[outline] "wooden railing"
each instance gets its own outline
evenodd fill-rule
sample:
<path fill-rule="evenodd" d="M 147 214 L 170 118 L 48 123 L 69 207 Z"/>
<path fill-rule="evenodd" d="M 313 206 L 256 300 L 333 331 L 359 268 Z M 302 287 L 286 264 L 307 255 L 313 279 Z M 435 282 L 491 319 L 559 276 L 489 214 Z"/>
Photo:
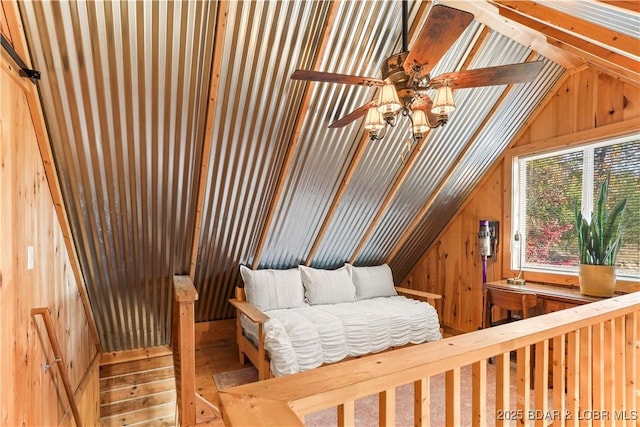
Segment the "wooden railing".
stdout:
<path fill-rule="evenodd" d="M 212 420 L 220 417 L 220 410 L 196 393 L 195 376 L 195 338 L 194 303 L 198 296 L 190 276 L 174 276 L 174 298 L 172 331 L 174 372 L 176 384 L 176 394 L 178 418 L 177 424 L 184 427 L 207 423 Z"/>
<path fill-rule="evenodd" d="M 69 403 L 75 422 L 77 426 L 83 426 L 77 404 L 75 400 L 66 365 L 64 361 L 59 342 L 56 335 L 50 311 L 48 307 L 43 307 L 41 308 L 35 308 L 31 309 L 31 315 L 35 317 L 39 315 L 42 317 L 45 327 L 54 355 L 54 360 L 44 366 L 45 371 L 56 365 L 58 366 L 67 399 Z"/>
<path fill-rule="evenodd" d="M 354 400 L 373 394 L 379 394 L 379 425 L 395 425 L 395 394 L 397 386 L 414 384 L 414 426 L 433 426 L 430 410 L 430 381 L 434 376 L 444 373 L 446 402 L 445 423 L 451 426 L 461 426 L 461 368 L 471 366 L 472 387 L 470 413 L 465 415 L 473 425 L 482 426 L 494 421 L 500 425 L 548 425 L 614 425 L 640 426 L 640 291 L 589 304 L 451 338 L 327 366 L 298 374 L 235 387 L 220 392 L 221 408 L 225 424 L 231 426 L 303 425 L 304 416 L 331 407 L 337 408 L 338 425 L 354 425 Z M 488 389 L 487 365 L 495 359 L 495 390 Z M 487 396 L 495 392 L 495 413 L 488 413 Z M 513 378 L 516 384 L 516 397 L 512 400 L 510 386 Z M 515 373 L 512 368 L 511 351 L 516 352 Z M 533 380 L 529 363 L 534 363 Z"/>

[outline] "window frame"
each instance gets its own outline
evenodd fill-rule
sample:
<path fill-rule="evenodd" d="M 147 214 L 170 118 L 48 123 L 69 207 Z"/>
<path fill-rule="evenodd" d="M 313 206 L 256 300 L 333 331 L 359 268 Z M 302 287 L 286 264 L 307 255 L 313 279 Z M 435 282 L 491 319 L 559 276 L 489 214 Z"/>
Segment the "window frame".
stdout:
<path fill-rule="evenodd" d="M 546 139 L 520 146 L 511 147 L 506 150 L 503 161 L 503 223 L 501 240 L 502 254 L 503 278 L 515 277 L 518 273 L 517 269 L 511 269 L 511 249 L 513 245 L 512 226 L 512 202 L 514 163 L 518 157 L 542 155 L 569 149 L 575 149 L 609 139 L 616 139 L 635 136 L 640 137 L 640 131 L 637 124 L 631 121 L 622 122 L 552 138 Z M 526 281 L 548 283 L 572 286 L 578 286 L 578 277 L 577 272 L 559 272 L 523 270 L 521 275 Z M 631 292 L 640 290 L 640 280 L 623 278 L 618 278 L 616 291 Z"/>

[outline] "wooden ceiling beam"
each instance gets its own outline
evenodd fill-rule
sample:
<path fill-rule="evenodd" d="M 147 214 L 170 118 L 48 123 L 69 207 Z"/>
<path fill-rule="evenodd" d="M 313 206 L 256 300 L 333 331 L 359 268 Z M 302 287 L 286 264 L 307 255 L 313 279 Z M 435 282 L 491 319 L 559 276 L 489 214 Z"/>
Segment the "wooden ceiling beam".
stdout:
<path fill-rule="evenodd" d="M 369 240 L 391 204 L 397 195 L 402 185 L 413 168 L 428 138 L 424 138 L 414 149 L 408 159 L 403 165 L 390 190 L 387 194 L 385 198 L 372 221 L 370 223 L 362 237 L 358 245 L 352 254 L 349 262 L 353 264 L 362 251 Z M 469 65 L 488 36 L 490 29 L 485 26 L 473 46 L 470 52 L 460 70 L 466 70 Z"/>
<path fill-rule="evenodd" d="M 441 3 L 455 8 L 469 12 L 474 14 L 474 19 L 509 38 L 527 47 L 567 69 L 572 69 L 581 65 L 585 62 L 584 59 L 571 52 L 566 51 L 548 43 L 546 37 L 542 34 L 517 22 L 512 21 L 501 16 L 497 5 L 489 1 L 463 0 L 440 0 Z"/>
<path fill-rule="evenodd" d="M 426 214 L 428 213 L 436 199 L 452 176 L 457 166 L 460 162 L 467 154 L 473 146 L 476 140 L 484 129 L 488 122 L 491 120 L 507 97 L 514 84 L 507 86 L 493 107 L 491 114 L 487 115 L 481 124 L 468 141 L 465 146 L 452 163 L 447 172 L 429 198 L 425 202 L 420 210 L 387 257 L 385 262 L 389 263 L 397 256 L 406 243 L 416 230 Z M 535 59 L 536 53 L 532 52 L 525 62 L 529 62 Z"/>
<path fill-rule="evenodd" d="M 640 13 L 640 2 L 637 0 L 598 0 L 599 2 L 623 9 L 636 13 Z"/>
<path fill-rule="evenodd" d="M 225 0 L 217 3 L 214 49 L 210 76 L 209 89 L 205 127 L 203 138 L 202 160 L 201 160 L 197 203 L 191 254 L 191 258 L 189 275 L 192 281 L 195 282 L 195 272 L 197 263 L 198 251 L 202 229 L 202 219 L 204 207 L 207 184 L 207 179 L 210 163 L 215 115 L 219 87 L 225 36 L 228 14 L 229 2 Z"/>
<path fill-rule="evenodd" d="M 507 8 L 541 23 L 568 33 L 572 33 L 589 42 L 597 42 L 604 46 L 608 46 L 619 51 L 625 52 L 634 56 L 640 56 L 640 41 L 634 38 L 613 30 L 584 20 L 552 8 L 544 6 L 538 3 L 532 1 L 492 0 L 500 6 Z"/>
<path fill-rule="evenodd" d="M 90 333 L 98 353 L 103 354 L 97 327 L 87 292 L 85 280 L 82 271 L 63 197 L 60 183 L 56 168 L 53 154 L 39 93 L 35 84 L 26 84 L 21 86 L 25 93 L 45 174 L 69 259 L 70 264 L 79 294 L 87 320 Z M 17 1 L 9 1 L 3 0 L 1 4 L 5 13 L 7 28 L 13 44 L 13 48 L 29 68 L 33 68 Z"/>
<path fill-rule="evenodd" d="M 587 58 L 586 64 L 614 77 L 618 78 L 624 82 L 637 87 L 640 86 L 640 62 L 635 70 L 630 70 L 626 68 L 620 67 L 617 64 L 596 58 L 589 59 L 591 54 L 581 49 L 558 40 L 549 37 L 549 43 L 557 46 L 565 50 L 569 51 Z"/>
<path fill-rule="evenodd" d="M 549 45 L 554 45 L 575 55 L 580 56 L 587 62 L 591 62 L 611 70 L 614 73 L 636 82 L 640 82 L 640 62 L 608 49 L 606 49 L 587 40 L 581 39 L 542 22 L 533 19 L 517 12 L 512 9 L 500 6 L 499 10 L 501 16 L 537 31 L 545 36 Z"/>
<path fill-rule="evenodd" d="M 292 138 L 287 150 L 274 194 L 272 198 L 262 231 L 258 243 L 252 264 L 252 269 L 257 269 L 261 259 L 277 208 L 282 196 L 286 182 L 290 174 L 291 167 L 300 139 L 305 120 L 310 111 L 310 104 L 315 82 L 307 82 L 303 98 L 296 121 Z M 312 69 L 317 69 L 320 65 L 324 57 L 337 14 L 339 2 L 335 1 L 331 1 L 328 12 L 321 39 L 313 64 Z"/>

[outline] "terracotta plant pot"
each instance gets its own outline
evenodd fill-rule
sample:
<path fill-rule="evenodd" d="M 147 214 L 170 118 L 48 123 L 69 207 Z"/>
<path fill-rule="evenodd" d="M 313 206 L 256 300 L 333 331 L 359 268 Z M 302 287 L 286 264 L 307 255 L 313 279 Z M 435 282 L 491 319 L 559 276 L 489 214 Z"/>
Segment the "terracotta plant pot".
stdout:
<path fill-rule="evenodd" d="M 596 265 L 579 264 L 579 278 L 580 292 L 585 295 L 600 297 L 609 297 L 614 295 L 616 284 L 616 266 Z"/>

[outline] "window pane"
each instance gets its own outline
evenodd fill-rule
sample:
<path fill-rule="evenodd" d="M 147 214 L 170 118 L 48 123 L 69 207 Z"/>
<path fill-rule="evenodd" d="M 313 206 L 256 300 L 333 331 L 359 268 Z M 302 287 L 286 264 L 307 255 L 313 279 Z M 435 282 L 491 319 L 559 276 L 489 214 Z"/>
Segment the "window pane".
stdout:
<path fill-rule="evenodd" d="M 526 187 L 523 201 L 526 205 L 524 219 L 525 240 L 524 267 L 536 266 L 575 267 L 578 263 L 577 238 L 575 238 L 573 205 L 576 198 L 580 204 L 582 191 L 583 153 L 580 151 L 526 161 Z"/>
<path fill-rule="evenodd" d="M 624 219 L 626 225 L 621 248 L 616 261 L 619 276 L 640 279 L 640 138 L 636 135 L 608 142 L 604 141 L 581 148 L 538 156 L 525 157 L 517 160 L 519 171 L 518 176 L 514 178 L 514 192 L 513 212 L 515 223 L 523 237 L 523 252 L 520 256 L 518 243 L 513 242 L 511 268 L 519 268 L 519 258 L 523 258 L 522 267 L 529 270 L 565 272 L 576 272 L 579 264 L 574 214 L 574 201 L 578 200 L 583 214 L 587 215 L 596 202 L 601 183 L 610 175 L 608 209 L 623 198 L 628 198 Z"/>
<path fill-rule="evenodd" d="M 610 173 L 610 180 L 608 202 L 607 208 L 611 209 L 615 203 L 623 198 L 627 197 L 627 206 L 625 212 L 626 229 L 623 235 L 623 243 L 616 261 L 619 274 L 640 275 L 640 140 L 595 148 L 594 153 L 594 199 L 598 194 L 600 185 L 605 180 L 608 173 Z"/>

